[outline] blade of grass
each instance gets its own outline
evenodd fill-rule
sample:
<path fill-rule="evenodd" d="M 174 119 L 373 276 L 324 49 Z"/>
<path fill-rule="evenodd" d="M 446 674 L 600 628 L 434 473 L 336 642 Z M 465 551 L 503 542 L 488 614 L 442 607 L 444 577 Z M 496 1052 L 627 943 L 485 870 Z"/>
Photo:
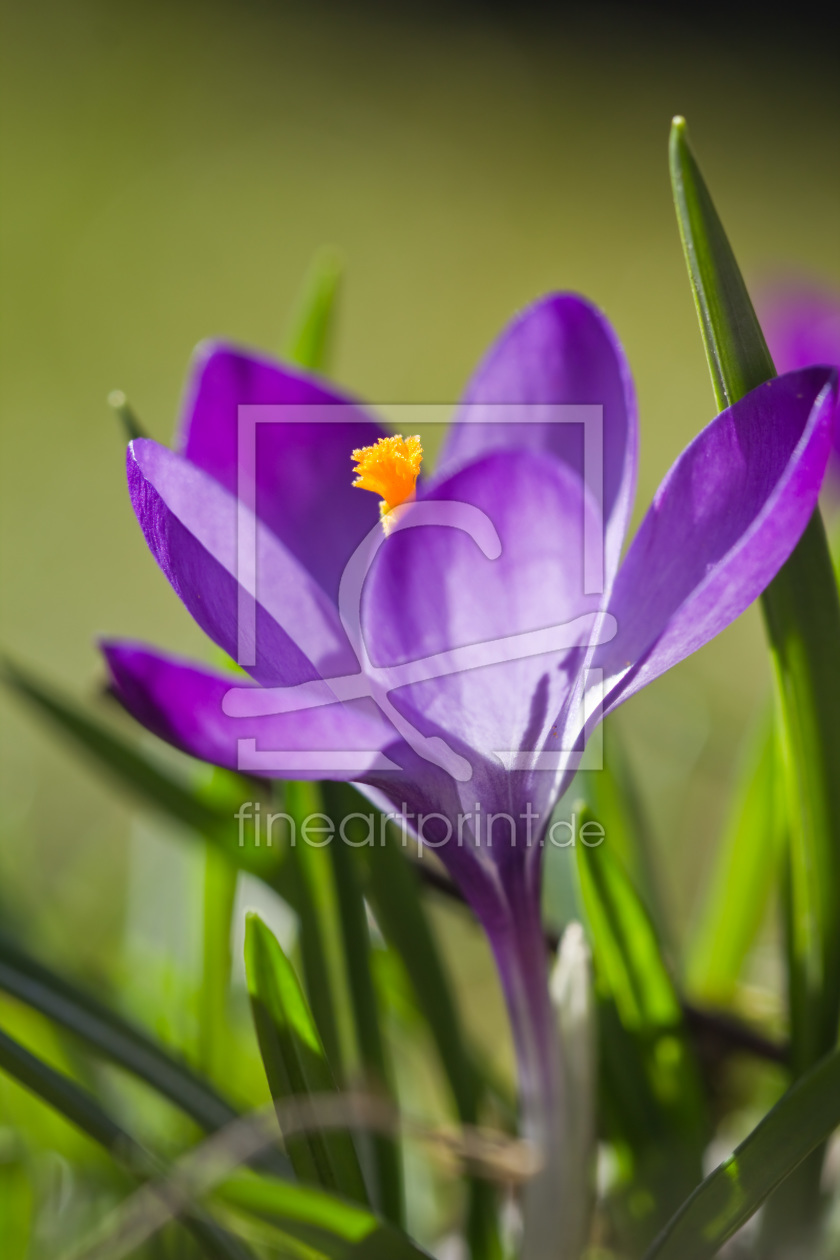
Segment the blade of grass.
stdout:
<path fill-rule="evenodd" d="M 761 597 L 776 687 L 777 711 L 789 833 L 790 898 L 788 971 L 792 1067 L 799 1075 L 836 1044 L 840 1003 L 840 778 L 836 771 L 840 754 L 840 601 L 822 519 L 817 509 L 791 556 Z M 671 134 L 670 165 L 677 216 L 716 395 L 720 406 L 737 400 L 776 373 L 731 247 L 688 143 L 684 119 L 675 119 Z M 769 1206 L 766 1218 L 768 1247 L 785 1246 L 784 1239 L 811 1230 L 819 1194 L 819 1156 L 808 1163 L 795 1184 L 801 1192 L 792 1196 L 789 1185 L 783 1207 Z"/>
<path fill-rule="evenodd" d="M 271 1255 L 278 1253 L 299 1260 L 319 1260 L 354 1255 L 353 1247 L 370 1235 L 383 1235 L 393 1248 L 389 1254 L 417 1258 L 422 1254 L 407 1238 L 379 1219 L 369 1209 L 300 1183 L 292 1185 L 247 1174 L 242 1166 L 270 1145 L 277 1118 L 273 1112 L 263 1108 L 237 1119 L 229 1127 L 184 1152 L 155 1179 L 146 1182 L 118 1206 L 81 1248 L 73 1252 L 72 1260 L 123 1260 L 156 1237 L 168 1222 L 197 1208 L 212 1196 L 221 1208 L 237 1211 L 237 1229 Z M 333 1094 L 310 1099 L 314 1107 L 301 1106 L 300 1098 L 278 1104 L 282 1124 L 296 1132 L 309 1131 L 320 1113 L 330 1129 L 339 1118 L 332 1103 L 347 1117 L 346 1097 Z"/>
<path fill-rule="evenodd" d="M 418 1260 L 426 1255 L 406 1235 L 379 1219 L 369 1210 L 340 1199 L 316 1187 L 299 1184 L 293 1187 L 271 1179 L 240 1174 L 226 1182 L 219 1190 L 220 1198 L 265 1219 L 274 1221 L 284 1231 L 317 1247 L 332 1260 L 349 1260 L 373 1253 L 356 1250 L 364 1244 L 367 1248 L 382 1247 L 382 1254 L 390 1260 Z"/>
<path fill-rule="evenodd" d="M 352 1016 L 350 1012 L 339 922 L 337 892 L 329 852 L 331 819 L 325 814 L 318 784 L 309 782 L 288 782 L 283 785 L 285 811 L 290 820 L 291 849 L 276 890 L 291 903 L 299 919 L 299 945 L 308 1000 L 331 1067 L 339 1083 L 346 1083 L 353 1052 Z"/>
<path fill-rule="evenodd" d="M 246 926 L 246 971 L 257 1035 L 272 1097 L 277 1100 L 337 1092 L 337 1086 L 316 1025 L 295 972 L 272 933 L 255 914 L 250 914 Z M 331 1133 L 312 1131 L 289 1139 L 287 1149 L 294 1168 L 301 1180 L 316 1184 L 367 1205 L 367 1195 L 352 1138 L 348 1133 Z"/>
<path fill-rule="evenodd" d="M 601 1054 L 602 1091 L 612 1138 L 627 1143 L 636 1163 L 632 1190 L 637 1202 L 634 1220 L 626 1222 L 637 1242 L 646 1236 L 648 1240 L 702 1176 L 701 1161 L 708 1125 L 702 1087 L 684 1024 L 680 1002 L 662 955 L 652 919 L 622 866 L 592 824 L 596 821 L 585 805 L 579 811 L 581 842 L 574 847 L 581 897 L 593 956 Z"/>
<path fill-rule="evenodd" d="M 401 959 L 417 1002 L 438 1051 L 439 1060 L 449 1084 L 460 1122 L 468 1126 L 478 1124 L 483 1083 L 467 1049 L 463 1028 L 451 985 L 422 901 L 420 881 L 408 861 L 395 827 L 380 828 L 379 837 L 386 840 L 373 851 L 367 848 L 359 850 L 366 873 L 366 893 L 386 942 Z M 472 1260 L 500 1260 L 502 1250 L 498 1227 L 496 1195 L 492 1186 L 477 1178 L 469 1180 L 466 1234 Z M 359 800 L 360 807 L 370 809 L 369 803 Z"/>
<path fill-rule="evenodd" d="M 659 1235 L 647 1253 L 644 1260 L 708 1260 L 753 1215 L 769 1195 L 840 1125 L 840 1051 L 835 1050 L 802 1076 L 731 1155 L 702 1182 Z"/>
<path fill-rule="evenodd" d="M 372 817 L 370 810 L 358 811 L 358 796 L 343 784 L 324 783 L 321 788 L 326 812 L 333 822 L 335 833 L 328 851 L 332 862 L 342 933 L 342 942 L 357 1044 L 363 1073 L 370 1089 L 393 1098 L 392 1076 L 380 1025 L 380 1014 L 371 967 L 371 944 L 366 910 L 359 873 L 358 849 L 350 848 L 346 840 L 352 838 L 346 826 L 355 812 L 363 824 Z M 402 1164 L 399 1146 L 396 1139 L 377 1134 L 372 1140 L 378 1192 L 375 1201 L 382 1215 L 397 1226 L 402 1226 L 404 1216 Z"/>
<path fill-rule="evenodd" d="M 312 261 L 290 321 L 282 352 L 284 358 L 311 371 L 324 372 L 328 359 L 337 293 L 343 270 L 341 259 L 335 251 L 326 248 L 317 252 Z"/>
<path fill-rule="evenodd" d="M 204 1080 L 185 1064 L 175 1058 L 142 1030 L 73 983 L 35 960 L 13 942 L 0 934 L 0 988 L 57 1023 L 84 1041 L 91 1049 L 142 1080 L 185 1112 L 205 1131 L 212 1132 L 226 1126 L 236 1118 L 237 1112 Z M 284 1155 L 277 1150 L 264 1157 L 264 1165 L 280 1176 L 291 1176 L 291 1169 Z"/>
<path fill-rule="evenodd" d="M 107 398 L 107 402 L 114 412 L 122 425 L 127 442 L 148 436 L 139 421 L 125 394 L 121 389 L 111 391 Z"/>
<path fill-rule="evenodd" d="M 231 929 L 237 882 L 237 873 L 227 860 L 208 844 L 205 853 L 203 899 L 202 974 L 199 995 L 199 1045 L 201 1066 L 211 1080 L 225 1079 L 228 1018 L 228 999 L 232 960 L 231 947 Z"/>
<path fill-rule="evenodd" d="M 581 794 L 609 836 L 611 848 L 618 856 L 641 895 L 656 925 L 660 936 L 665 937 L 666 928 L 664 911 L 655 875 L 655 863 L 649 826 L 624 744 L 614 718 L 607 718 L 604 728 L 604 765 L 600 771 L 581 774 Z"/>
<path fill-rule="evenodd" d="M 778 883 L 786 841 L 785 820 L 786 816 L 773 715 L 766 713 L 754 735 L 735 792 L 732 807 L 718 851 L 700 917 L 687 949 L 686 986 L 696 1000 L 723 1007 L 731 1002 L 741 970 L 767 910 L 774 884 Z"/>
<path fill-rule="evenodd" d="M 153 1171 L 151 1158 L 144 1148 L 104 1110 L 98 1101 L 69 1078 L 42 1061 L 0 1029 L 0 1068 L 101 1146 L 135 1178 L 147 1179 Z M 253 1260 L 253 1252 L 203 1213 L 191 1211 L 184 1216 L 183 1223 L 213 1260 Z"/>

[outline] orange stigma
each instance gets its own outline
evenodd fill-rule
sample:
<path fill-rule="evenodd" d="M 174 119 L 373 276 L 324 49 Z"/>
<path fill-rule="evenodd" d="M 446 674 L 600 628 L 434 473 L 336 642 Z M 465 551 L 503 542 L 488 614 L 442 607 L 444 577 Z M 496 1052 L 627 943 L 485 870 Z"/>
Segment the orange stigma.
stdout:
<path fill-rule="evenodd" d="M 354 472 L 358 475 L 352 485 L 359 488 L 371 491 L 381 496 L 380 512 L 385 533 L 389 532 L 395 521 L 392 514 L 396 508 L 414 498 L 416 482 L 422 461 L 423 453 L 419 436 L 404 437 L 397 435 L 381 439 L 373 445 L 357 449 L 351 453 L 356 465 Z"/>

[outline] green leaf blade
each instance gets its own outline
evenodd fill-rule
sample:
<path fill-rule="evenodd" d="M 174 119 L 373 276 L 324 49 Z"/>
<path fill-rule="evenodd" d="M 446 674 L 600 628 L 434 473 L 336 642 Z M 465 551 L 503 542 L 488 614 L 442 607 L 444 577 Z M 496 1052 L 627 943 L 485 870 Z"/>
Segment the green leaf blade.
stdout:
<path fill-rule="evenodd" d="M 581 900 L 592 950 L 599 1015 L 599 1038 L 603 1105 L 613 1140 L 626 1143 L 634 1157 L 633 1186 L 644 1194 L 648 1206 L 633 1225 L 635 1247 L 641 1237 L 649 1239 L 701 1177 L 701 1156 L 708 1134 L 703 1090 L 684 1024 L 679 1000 L 662 954 L 651 917 L 622 866 L 605 842 L 593 847 L 582 842 L 575 849 Z M 592 817 L 585 805 L 580 811 L 581 830 Z"/>
<path fill-rule="evenodd" d="M 418 877 L 408 861 L 393 829 L 385 828 L 379 835 L 385 839 L 372 851 L 366 848 L 359 851 L 365 862 L 367 877 L 366 892 L 388 946 L 399 956 L 409 978 L 419 1010 L 424 1017 L 437 1050 L 440 1063 L 447 1078 L 460 1122 L 470 1127 L 480 1122 L 480 1100 L 485 1086 L 468 1051 L 462 1021 L 440 951 L 422 901 Z M 501 1260 L 502 1253 L 494 1187 L 476 1178 L 469 1181 L 466 1234 L 472 1260 Z"/>
<path fill-rule="evenodd" d="M 0 1068 L 102 1147 L 134 1176 L 144 1180 L 153 1174 L 151 1158 L 143 1147 L 108 1113 L 96 1099 L 73 1080 L 40 1059 L 0 1029 Z M 183 1214 L 183 1223 L 200 1243 L 206 1254 L 216 1260 L 254 1260 L 252 1251 L 200 1210 L 190 1209 Z"/>
<path fill-rule="evenodd" d="M 380 1254 L 388 1260 L 426 1260 L 426 1253 L 402 1232 L 382 1221 L 370 1210 L 337 1197 L 318 1187 L 303 1184 L 291 1185 L 270 1179 L 238 1174 L 220 1187 L 219 1198 L 274 1223 L 289 1235 L 316 1248 L 332 1260 L 347 1260 Z"/>
<path fill-rule="evenodd" d="M 771 899 L 773 884 L 778 882 L 787 838 L 785 805 L 774 721 L 768 712 L 752 740 L 716 857 L 701 915 L 690 940 L 685 967 L 687 989 L 695 999 L 713 1006 L 730 1005 L 747 955 L 757 935 Z"/>
<path fill-rule="evenodd" d="M 338 1082 L 342 1085 L 349 1077 L 348 1063 L 352 1055 L 352 1016 L 349 1003 L 338 915 L 338 898 L 329 846 L 322 843 L 321 827 L 328 831 L 330 820 L 324 812 L 319 784 L 306 781 L 287 781 L 282 785 L 284 808 L 290 821 L 291 848 L 276 889 L 293 907 L 299 920 L 299 943 L 306 993 L 328 1060 Z M 319 828 L 314 837 L 307 835 L 307 821 Z"/>
<path fill-rule="evenodd" d="M 840 1051 L 835 1051 L 799 1079 L 736 1150 L 733 1155 L 703 1181 L 661 1233 L 646 1254 L 645 1260 L 708 1260 L 755 1213 L 765 1199 L 820 1146 L 840 1123 Z"/>
<path fill-rule="evenodd" d="M 836 1044 L 840 1004 L 840 776 L 835 772 L 840 756 L 840 602 L 823 521 L 817 508 L 789 559 L 763 593 L 762 603 L 774 674 L 789 837 L 790 893 L 788 975 L 792 1067 L 800 1075 Z M 671 173 L 677 216 L 718 402 L 737 402 L 749 390 L 776 374 L 732 250 L 688 143 L 684 120 L 676 119 L 671 134 Z M 796 1181 L 797 1191 L 785 1204 L 771 1203 L 765 1220 L 768 1238 L 806 1227 L 819 1192 L 819 1157 L 814 1158 Z"/>
<path fill-rule="evenodd" d="M 670 170 L 679 227 L 718 405 L 722 410 L 776 374 L 764 336 L 726 234 L 689 144 L 685 119 L 678 117 L 673 120 L 669 149 Z"/>
<path fill-rule="evenodd" d="M 342 262 L 335 250 L 325 248 L 319 251 L 313 259 L 292 316 L 282 352 L 284 358 L 301 367 L 314 372 L 323 372 L 327 366 L 336 300 L 343 269 Z"/>
<path fill-rule="evenodd" d="M 208 1133 L 221 1129 L 236 1119 L 238 1113 L 207 1081 L 170 1053 L 143 1030 L 70 981 L 34 959 L 16 944 L 0 933 L 0 989 L 39 1012 L 77 1037 L 96 1053 L 143 1081 L 188 1115 Z M 283 1154 L 278 1149 L 262 1157 L 261 1164 L 279 1176 L 292 1176 L 292 1170 Z"/>
<path fill-rule="evenodd" d="M 335 1078 L 327 1059 L 319 1033 L 294 970 L 271 932 L 255 914 L 250 914 L 246 929 L 246 973 L 260 1048 L 271 1092 L 276 1101 L 337 1093 Z M 369 1201 L 352 1139 L 349 1134 L 311 1131 L 291 1138 L 287 1144 L 289 1156 L 299 1177 L 364 1204 Z"/>
<path fill-rule="evenodd" d="M 394 1100 L 392 1076 L 381 1027 L 380 1011 L 373 979 L 370 935 L 359 869 L 358 851 L 345 843 L 341 829 L 354 812 L 358 812 L 356 794 L 344 785 L 324 783 L 322 787 L 325 809 L 335 828 L 333 843 L 329 846 L 341 924 L 343 951 L 361 1068 L 370 1089 Z M 404 1218 L 404 1202 L 401 1154 L 397 1140 L 378 1134 L 372 1140 L 378 1195 L 376 1201 L 383 1217 L 400 1227 Z"/>

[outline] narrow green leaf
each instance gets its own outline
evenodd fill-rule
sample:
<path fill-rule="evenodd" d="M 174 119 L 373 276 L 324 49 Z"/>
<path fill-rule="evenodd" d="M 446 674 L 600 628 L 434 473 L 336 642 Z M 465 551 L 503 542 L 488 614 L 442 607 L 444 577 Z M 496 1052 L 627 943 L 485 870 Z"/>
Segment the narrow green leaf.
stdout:
<path fill-rule="evenodd" d="M 790 846 L 790 934 L 789 999 L 793 1072 L 800 1074 L 836 1044 L 840 1004 L 840 778 L 836 770 L 840 754 L 840 603 L 822 518 L 817 509 L 790 558 L 763 593 L 762 604 L 774 672 Z M 677 215 L 718 401 L 733 402 L 776 373 L 731 248 L 688 144 L 684 121 L 678 118 L 672 128 L 670 158 Z M 814 1159 L 811 1189 L 802 1183 L 801 1211 L 804 1219 L 813 1213 L 819 1158 Z M 775 1208 L 771 1203 L 767 1216 L 770 1231 L 775 1227 Z M 781 1213 L 787 1219 L 796 1206 L 788 1202 Z"/>
<path fill-rule="evenodd" d="M 840 1051 L 834 1051 L 801 1077 L 727 1160 L 705 1179 L 659 1235 L 644 1260 L 708 1260 L 755 1213 L 767 1196 L 828 1138 L 840 1122 Z"/>
<path fill-rule="evenodd" d="M 125 394 L 122 390 L 114 390 L 108 395 L 107 402 L 116 414 L 122 425 L 127 441 L 142 438 L 147 436 Z"/>
<path fill-rule="evenodd" d="M 283 805 L 290 822 L 291 834 L 289 855 L 276 890 L 293 906 L 299 921 L 299 945 L 307 997 L 332 1070 L 341 1085 L 349 1079 L 349 1066 L 353 1053 L 352 1015 L 350 1009 L 338 911 L 338 897 L 329 850 L 331 819 L 325 814 L 318 784 L 310 782 L 288 782 L 283 785 Z"/>
<path fill-rule="evenodd" d="M 145 1179 L 153 1174 L 152 1160 L 143 1147 L 119 1124 L 110 1116 L 96 1099 L 72 1080 L 47 1064 L 0 1030 L 0 1068 L 95 1141 L 134 1176 Z M 213 1260 L 253 1260 L 252 1252 L 203 1213 L 196 1210 L 185 1214 L 183 1223 L 193 1234 Z"/>
<path fill-rule="evenodd" d="M 185 1064 L 174 1057 L 142 1030 L 73 983 L 35 960 L 17 945 L 0 933 L 0 989 L 41 1013 L 84 1041 L 91 1049 L 145 1082 L 192 1118 L 206 1132 L 216 1131 L 236 1119 L 237 1111 L 220 1096 L 213 1087 Z M 290 1176 L 292 1171 L 284 1155 L 277 1151 L 265 1154 L 260 1163 L 280 1176 Z"/>
<path fill-rule="evenodd" d="M 672 185 L 680 233 L 708 358 L 716 399 L 720 409 L 727 407 L 776 374 L 770 353 L 729 242 L 688 142 L 685 118 L 676 117 L 672 125 L 669 154 Z"/>
<path fill-rule="evenodd" d="M 428 1024 L 451 1089 L 459 1117 L 467 1125 L 478 1123 L 478 1108 L 482 1087 L 480 1078 L 466 1048 L 462 1025 L 449 978 L 422 902 L 419 880 L 401 848 L 398 835 L 390 828 L 384 832 L 385 844 L 379 843 L 374 850 L 363 849 L 367 879 L 366 891 L 385 939 L 402 960 L 414 991 L 418 1006 Z"/>
<path fill-rule="evenodd" d="M 714 1007 L 730 1004 L 741 970 L 767 911 L 773 886 L 778 883 L 786 837 L 786 813 L 774 722 L 768 712 L 754 734 L 736 790 L 698 922 L 687 950 L 686 984 L 691 996 Z"/>
<path fill-rule="evenodd" d="M 343 270 L 341 259 L 332 249 L 322 249 L 314 257 L 292 316 L 283 348 L 283 357 L 300 366 L 312 371 L 323 372 L 326 366 L 337 293 Z"/>
<path fill-rule="evenodd" d="M 229 786 L 224 794 L 217 786 L 212 797 L 164 770 L 149 757 L 95 715 L 86 711 L 78 703 L 36 677 L 32 672 L 6 660 L 0 662 L 0 676 L 14 692 L 41 715 L 46 717 L 99 767 L 122 787 L 129 790 L 139 801 L 200 834 L 220 849 L 233 864 L 261 875 L 276 867 L 281 859 L 280 851 L 251 844 L 251 822 L 241 830 L 235 815 L 248 791 L 253 796 L 253 789 L 235 776 L 220 772 Z"/>
<path fill-rule="evenodd" d="M 661 956 L 659 945 L 649 914 L 624 870 L 606 842 L 597 842 L 602 833 L 592 830 L 590 842 L 576 844 L 576 854 L 581 890 L 596 961 L 599 991 L 610 995 L 616 1005 L 623 1026 L 629 1029 L 645 1029 L 677 1026 L 681 1017 L 680 1004 L 672 982 Z M 594 818 L 585 807 L 580 812 L 580 833 Z"/>
<path fill-rule="evenodd" d="M 655 860 L 649 826 L 624 744 L 614 720 L 608 717 L 604 725 L 604 764 L 601 770 L 582 773 L 580 777 L 581 795 L 608 835 L 612 852 L 619 858 L 641 896 L 661 936 L 665 934 L 665 917 L 655 873 Z"/>
<path fill-rule="evenodd" d="M 328 850 L 332 863 L 342 932 L 342 944 L 361 1066 L 368 1088 L 393 1098 L 392 1076 L 380 1025 L 380 1015 L 371 966 L 371 945 L 366 910 L 359 873 L 358 850 L 350 847 L 345 840 L 354 838 L 347 825 L 354 813 L 360 813 L 363 819 L 371 819 L 371 810 L 357 810 L 358 798 L 353 790 L 342 784 L 324 783 L 322 787 L 325 809 L 335 828 L 335 834 Z M 382 1215 L 397 1226 L 402 1226 L 404 1213 L 402 1167 L 399 1145 L 395 1139 L 382 1135 L 375 1135 L 372 1140 L 378 1192 L 375 1201 Z M 363 820 L 363 842 L 368 828 Z"/>
<path fill-rule="evenodd" d="M 438 1052 L 439 1061 L 450 1086 L 460 1122 L 470 1126 L 479 1123 L 480 1102 L 485 1086 L 469 1053 L 460 1016 L 449 978 L 422 901 L 419 879 L 403 851 L 398 831 L 391 826 L 380 829 L 376 847 L 360 849 L 367 877 L 366 893 L 386 942 L 400 958 L 411 983 L 417 1005 L 426 1022 Z M 494 1187 L 476 1177 L 469 1182 L 466 1234 L 472 1260 L 499 1260 L 502 1254 Z M 360 802 L 360 808 L 370 810 L 366 802 Z"/>
<path fill-rule="evenodd" d="M 226 1182 L 218 1191 L 221 1199 L 272 1222 L 289 1235 L 313 1246 L 333 1260 L 347 1260 L 369 1254 L 355 1250 L 358 1246 L 381 1247 L 387 1260 L 419 1260 L 427 1255 L 404 1234 L 379 1219 L 369 1210 L 336 1197 L 321 1189 L 299 1183 L 294 1186 L 271 1179 L 240 1174 Z"/>
<path fill-rule="evenodd" d="M 202 974 L 199 995 L 199 1045 L 201 1066 L 211 1080 L 225 1080 L 229 1021 L 228 1002 L 232 960 L 231 949 L 231 931 L 237 883 L 237 871 L 214 847 L 207 845 L 205 851 L 203 901 Z"/>
<path fill-rule="evenodd" d="M 94 1097 L 69 1078 L 41 1060 L 0 1029 L 0 1068 L 57 1111 L 88 1136 L 125 1164 L 140 1172 L 149 1172 L 149 1158 L 143 1148 L 128 1135 L 118 1123 L 111 1118 Z"/>
<path fill-rule="evenodd" d="M 337 1092 L 335 1079 L 327 1059 L 319 1033 L 294 970 L 271 932 L 255 914 L 250 914 L 246 930 L 246 969 L 257 1035 L 271 1093 L 276 1100 Z M 351 1136 L 346 1133 L 311 1132 L 288 1139 L 287 1149 L 294 1168 L 301 1180 L 315 1183 L 362 1203 L 367 1203 L 367 1196 L 358 1160 Z"/>
<path fill-rule="evenodd" d="M 598 1007 L 602 1089 L 607 1122 L 612 1138 L 627 1143 L 635 1158 L 634 1189 L 643 1189 L 649 1201 L 646 1211 L 636 1210 L 635 1237 L 650 1237 L 701 1177 L 701 1155 L 707 1136 L 707 1122 L 702 1087 L 684 1025 L 680 1003 L 664 960 L 650 914 L 600 831 L 590 825 L 596 821 L 584 805 L 579 811 L 581 841 L 575 849 L 581 899 L 593 956 Z"/>
<path fill-rule="evenodd" d="M 816 513 L 794 554 L 764 594 L 763 601 L 777 691 L 790 844 L 791 951 L 790 998 L 792 1063 L 795 1074 L 803 1071 L 835 1045 L 840 1014 L 840 777 L 837 773 L 840 743 L 840 610 L 821 518 Z"/>
<path fill-rule="evenodd" d="M 297 1238 L 332 1254 L 331 1248 L 338 1239 L 345 1246 L 360 1241 L 379 1226 L 379 1222 L 374 1213 L 367 1208 L 340 1198 L 316 1186 L 299 1182 L 294 1184 L 238 1172 L 217 1189 L 219 1199 L 273 1222 Z"/>
<path fill-rule="evenodd" d="M 235 1118 L 236 1112 L 211 1087 L 184 1064 L 175 1059 L 140 1029 L 74 984 L 36 961 L 4 936 L 0 935 L 0 989 L 42 1013 L 82 1039 L 96 1051 L 141 1079 L 184 1110 L 204 1129 L 210 1131 L 222 1127 Z"/>

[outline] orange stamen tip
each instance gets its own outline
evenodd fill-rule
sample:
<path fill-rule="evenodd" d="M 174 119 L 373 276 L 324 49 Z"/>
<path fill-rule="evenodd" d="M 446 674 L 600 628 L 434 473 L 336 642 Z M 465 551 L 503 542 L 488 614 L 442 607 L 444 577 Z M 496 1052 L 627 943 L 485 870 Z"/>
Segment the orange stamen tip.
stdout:
<path fill-rule="evenodd" d="M 352 485 L 380 495 L 383 501 L 381 511 L 383 518 L 395 508 L 413 498 L 423 456 L 422 446 L 419 436 L 404 437 L 396 435 L 381 439 L 373 445 L 357 449 L 352 452 L 352 458 L 356 464 L 354 471 L 357 475 Z"/>

